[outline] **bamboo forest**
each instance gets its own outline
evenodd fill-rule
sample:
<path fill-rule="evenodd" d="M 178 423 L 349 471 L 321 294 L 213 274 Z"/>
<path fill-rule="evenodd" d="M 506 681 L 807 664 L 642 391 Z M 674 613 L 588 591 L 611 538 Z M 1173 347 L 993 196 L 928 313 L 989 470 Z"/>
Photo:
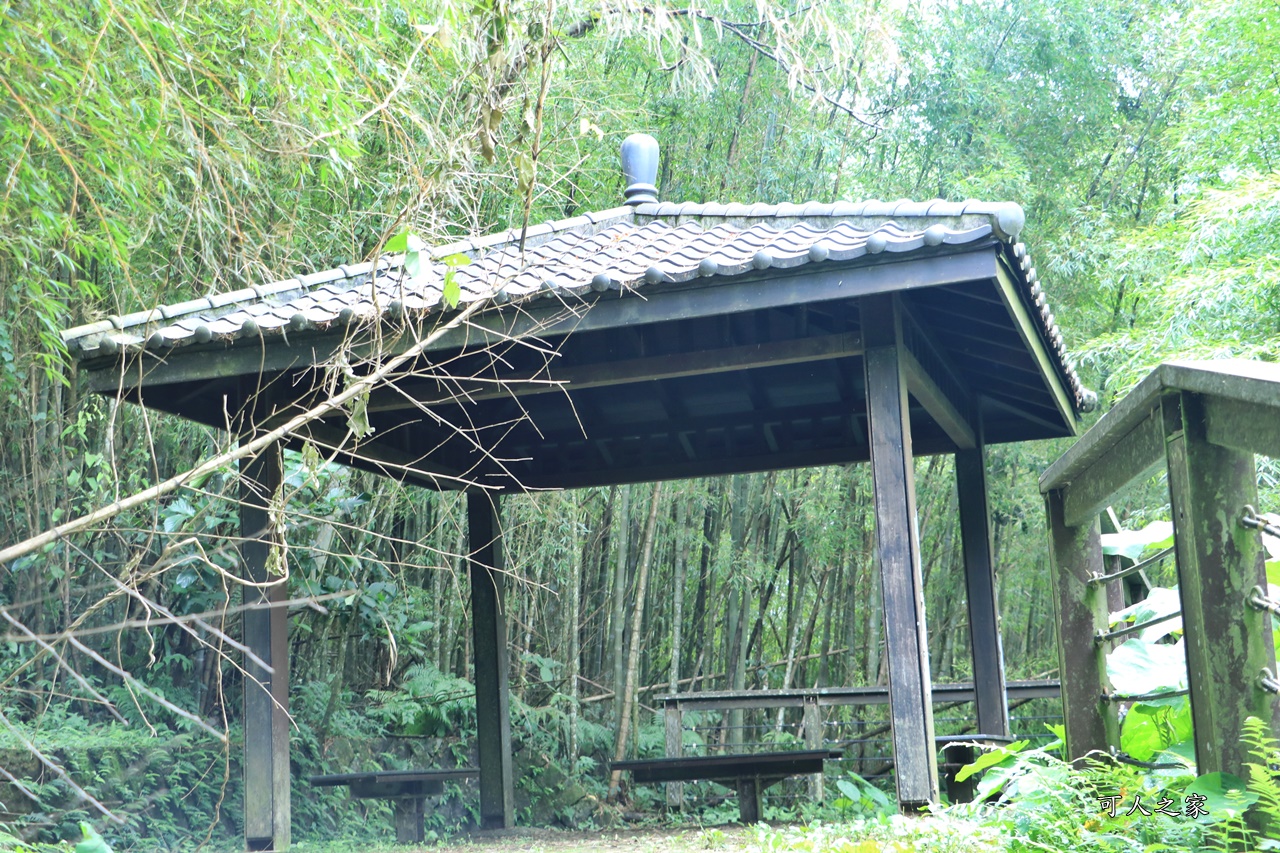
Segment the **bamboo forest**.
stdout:
<path fill-rule="evenodd" d="M 0 851 L 371 850 L 1079 851 L 1280 850 L 1280 108 L 1280 6 L 1273 0 L 271 0 L 0 0 Z"/>

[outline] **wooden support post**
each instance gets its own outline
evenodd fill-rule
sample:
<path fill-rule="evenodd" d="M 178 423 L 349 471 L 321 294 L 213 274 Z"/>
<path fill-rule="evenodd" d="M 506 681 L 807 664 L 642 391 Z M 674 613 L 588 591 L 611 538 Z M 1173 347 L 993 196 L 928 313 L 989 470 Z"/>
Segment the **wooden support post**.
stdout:
<path fill-rule="evenodd" d="M 1198 773 L 1227 772 L 1247 778 L 1248 749 L 1239 737 L 1245 717 L 1253 715 L 1275 727 L 1280 720 L 1276 702 L 1257 682 L 1260 671 L 1276 663 L 1270 615 L 1246 604 L 1253 586 L 1266 587 L 1263 547 L 1258 532 L 1244 528 L 1239 521 L 1245 506 L 1257 504 L 1256 471 L 1253 453 L 1212 444 L 1206 439 L 1204 403 L 1198 395 L 1184 393 L 1166 396 L 1162 402 L 1168 465 L 1168 480 L 1175 533 L 1175 544 Z M 1240 423 L 1239 433 L 1247 432 L 1248 423 Z"/>
<path fill-rule="evenodd" d="M 1055 489 L 1045 495 L 1051 544 L 1051 584 L 1058 629 L 1059 670 L 1066 736 L 1066 753 L 1069 759 L 1078 759 L 1095 750 L 1106 752 L 1112 744 L 1118 744 L 1118 723 L 1114 705 L 1102 699 L 1108 688 L 1104 651 L 1094 639 L 1098 631 L 1106 629 L 1108 617 L 1106 591 L 1102 585 L 1086 583 L 1089 578 L 1103 570 L 1100 536 L 1097 520 L 1093 517 L 1088 526 L 1068 527 L 1065 521 L 1063 493 Z"/>
<path fill-rule="evenodd" d="M 471 592 L 476 693 L 480 802 L 480 824 L 482 829 L 508 828 L 514 825 L 514 795 L 508 688 L 508 652 L 504 605 L 503 555 L 497 498 L 486 493 L 472 492 L 467 494 L 470 549 L 468 564 Z"/>
<path fill-rule="evenodd" d="M 425 797 L 404 797 L 393 800 L 393 815 L 397 842 L 401 844 L 422 844 L 425 840 Z"/>
<path fill-rule="evenodd" d="M 761 821 L 763 812 L 762 792 L 763 784 L 760 779 L 751 777 L 737 779 L 736 784 L 739 809 L 739 821 L 744 824 L 754 824 Z"/>
<path fill-rule="evenodd" d="M 823 745 L 822 713 L 816 695 L 806 695 L 804 699 L 803 712 L 803 735 L 806 748 L 812 750 L 821 749 Z M 815 802 L 822 802 L 824 797 L 824 775 L 821 771 L 810 775 L 809 780 L 810 798 Z"/>
<path fill-rule="evenodd" d="M 288 597 L 285 583 L 265 588 L 244 586 L 243 640 L 247 649 L 271 669 L 245 659 L 244 713 L 244 733 L 245 845 L 249 851 L 285 851 L 290 846 L 291 786 L 289 754 L 287 609 L 281 605 Z M 275 544 L 269 508 L 282 482 L 282 466 L 279 446 L 273 445 L 256 457 L 241 461 L 240 552 L 247 578 L 254 583 L 264 583 L 280 577 L 278 570 L 272 568 L 271 557 Z"/>
<path fill-rule="evenodd" d="M 893 295 L 864 296 L 860 303 L 861 323 L 866 344 L 865 365 L 868 428 L 876 520 L 876 537 L 888 655 L 890 706 L 898 803 L 908 811 L 939 800 L 930 673 L 915 501 L 914 476 L 907 389 L 902 362 L 903 347 L 897 310 Z"/>
<path fill-rule="evenodd" d="M 961 538 L 963 550 L 978 733 L 1003 736 L 1010 733 L 1001 638 L 986 478 L 984 447 L 979 443 L 977 447 L 956 452 L 955 463 Z"/>
<path fill-rule="evenodd" d="M 682 710 L 678 699 L 669 697 L 665 700 L 664 709 L 665 743 L 665 756 L 670 757 L 682 757 Z M 678 811 L 683 809 L 683 782 L 676 781 L 666 783 L 666 800 L 668 808 Z"/>

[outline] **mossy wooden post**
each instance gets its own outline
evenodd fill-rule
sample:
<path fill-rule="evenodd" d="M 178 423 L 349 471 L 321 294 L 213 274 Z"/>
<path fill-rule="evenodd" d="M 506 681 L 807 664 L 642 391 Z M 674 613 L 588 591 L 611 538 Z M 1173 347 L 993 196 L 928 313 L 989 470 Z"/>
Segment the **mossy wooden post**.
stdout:
<path fill-rule="evenodd" d="M 955 465 L 960 523 L 964 560 L 978 733 L 1003 736 L 1010 734 L 998 607 L 987 489 L 984 447 L 980 443 L 976 448 L 957 451 Z"/>
<path fill-rule="evenodd" d="M 1245 506 L 1257 504 L 1256 472 L 1253 452 L 1214 445 L 1206 437 L 1205 399 L 1194 393 L 1168 394 L 1162 402 L 1178 573 L 1198 773 L 1225 771 L 1247 778 L 1248 751 L 1240 736 L 1244 719 L 1251 715 L 1275 724 L 1275 699 L 1257 683 L 1261 670 L 1274 664 L 1275 653 L 1269 615 L 1246 604 L 1251 590 L 1258 585 L 1266 588 L 1263 548 L 1258 533 L 1239 523 Z M 1248 436 L 1252 424 L 1241 421 L 1233 431 L 1215 423 L 1217 431 Z"/>
<path fill-rule="evenodd" d="M 1078 759 L 1093 751 L 1107 752 L 1112 744 L 1118 743 L 1118 723 L 1114 707 L 1102 699 L 1108 688 L 1104 650 L 1095 639 L 1096 634 L 1107 626 L 1107 602 L 1105 585 L 1087 583 L 1093 575 L 1102 573 L 1103 563 L 1099 528 L 1096 517 L 1079 526 L 1069 526 L 1065 523 L 1063 492 L 1055 489 L 1045 494 L 1051 544 L 1051 584 L 1058 628 L 1059 669 L 1066 736 L 1066 754 L 1069 759 Z"/>
<path fill-rule="evenodd" d="M 282 604 L 288 598 L 286 584 L 280 583 L 268 588 L 244 586 L 243 640 L 247 649 L 270 669 L 265 669 L 246 656 L 244 698 L 244 827 L 246 848 L 251 851 L 285 851 L 290 846 L 291 784 L 289 754 L 287 609 Z M 274 444 L 256 457 L 241 461 L 240 552 L 246 576 L 253 583 L 265 583 L 280 576 L 271 568 L 271 554 L 275 544 L 269 508 L 280 487 L 283 473 L 279 446 Z"/>
<path fill-rule="evenodd" d="M 803 700 L 802 721 L 803 736 L 806 749 L 814 750 L 823 748 L 823 733 L 822 714 L 817 695 L 806 695 Z M 809 796 L 815 802 L 822 802 L 824 798 L 824 773 L 814 773 L 809 778 Z"/>
<path fill-rule="evenodd" d="M 898 802 L 905 809 L 911 810 L 939 800 L 930 673 L 915 501 L 913 459 L 900 323 L 893 295 L 864 296 L 859 307 L 866 350 L 864 358 L 871 462 L 876 520 L 876 538 L 888 653 L 890 709 Z"/>
<path fill-rule="evenodd" d="M 497 497 L 479 491 L 467 494 L 470 551 L 468 563 L 471 592 L 476 695 L 480 801 L 480 824 L 482 829 L 510 828 L 514 823 L 514 798 L 508 687 L 508 651 L 504 604 L 503 555 Z"/>
<path fill-rule="evenodd" d="M 683 714 L 678 698 L 668 696 L 664 701 L 665 756 L 670 757 L 681 757 L 683 751 L 682 718 Z M 683 782 L 674 781 L 666 783 L 666 802 L 669 809 L 681 811 L 683 807 Z"/>

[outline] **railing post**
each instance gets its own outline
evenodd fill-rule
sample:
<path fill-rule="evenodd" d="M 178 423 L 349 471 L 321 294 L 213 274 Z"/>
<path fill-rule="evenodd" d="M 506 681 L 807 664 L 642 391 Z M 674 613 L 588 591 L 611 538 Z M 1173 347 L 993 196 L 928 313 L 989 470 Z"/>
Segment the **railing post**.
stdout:
<path fill-rule="evenodd" d="M 1118 725 L 1115 709 L 1102 698 L 1108 687 L 1104 651 L 1094 638 L 1107 623 L 1106 588 L 1087 582 L 1095 573 L 1102 574 L 1103 566 L 1099 528 L 1096 518 L 1088 526 L 1068 527 L 1065 522 L 1062 491 L 1055 489 L 1045 494 L 1051 546 L 1052 593 L 1057 617 L 1061 691 L 1066 735 L 1066 755 L 1074 761 L 1093 751 L 1108 751 L 1110 746 L 1118 742 Z"/>
<path fill-rule="evenodd" d="M 665 698 L 664 711 L 665 741 L 665 753 L 667 757 L 682 757 L 682 745 L 683 713 L 678 699 L 672 695 Z M 682 811 L 683 803 L 683 782 L 676 781 L 666 783 L 666 800 L 668 808 Z"/>
<path fill-rule="evenodd" d="M 812 750 L 821 749 L 823 745 L 822 714 L 816 695 L 806 695 L 804 699 L 803 712 L 803 734 L 806 748 Z M 824 794 L 824 780 L 823 773 L 819 772 L 811 775 L 809 779 L 810 798 L 815 802 L 822 802 Z"/>
<path fill-rule="evenodd" d="M 1168 465 L 1168 479 L 1175 534 L 1175 545 L 1198 773 L 1223 771 L 1247 777 L 1248 749 L 1239 737 L 1245 717 L 1252 715 L 1274 724 L 1276 715 L 1274 698 L 1259 685 L 1258 674 L 1276 661 L 1269 614 L 1250 607 L 1246 602 L 1254 585 L 1266 586 L 1263 548 L 1257 533 L 1239 524 L 1245 505 L 1257 505 L 1255 458 L 1251 452 L 1214 445 L 1206 439 L 1204 401 L 1198 394 L 1180 393 L 1166 396 L 1162 402 Z"/>

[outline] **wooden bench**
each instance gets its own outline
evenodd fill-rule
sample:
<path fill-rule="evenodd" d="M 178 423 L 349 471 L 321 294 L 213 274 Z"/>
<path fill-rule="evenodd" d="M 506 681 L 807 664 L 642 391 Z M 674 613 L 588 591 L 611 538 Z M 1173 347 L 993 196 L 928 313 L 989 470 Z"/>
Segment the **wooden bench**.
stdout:
<path fill-rule="evenodd" d="M 307 781 L 316 786 L 348 786 L 352 797 L 364 799 L 388 799 L 393 801 L 397 843 L 422 843 L 425 839 L 425 797 L 443 793 L 445 781 L 478 777 L 480 771 L 475 768 L 457 768 L 445 770 L 412 770 L 363 772 L 310 776 Z"/>
<path fill-rule="evenodd" d="M 707 780 L 737 788 L 740 822 L 748 824 L 759 822 L 762 816 L 761 796 L 764 789 L 788 777 L 823 772 L 823 761 L 841 758 L 840 750 L 817 749 L 813 750 L 746 754 L 714 755 L 616 761 L 611 764 L 612 769 L 630 771 L 636 783 L 655 783 L 679 781 Z"/>

